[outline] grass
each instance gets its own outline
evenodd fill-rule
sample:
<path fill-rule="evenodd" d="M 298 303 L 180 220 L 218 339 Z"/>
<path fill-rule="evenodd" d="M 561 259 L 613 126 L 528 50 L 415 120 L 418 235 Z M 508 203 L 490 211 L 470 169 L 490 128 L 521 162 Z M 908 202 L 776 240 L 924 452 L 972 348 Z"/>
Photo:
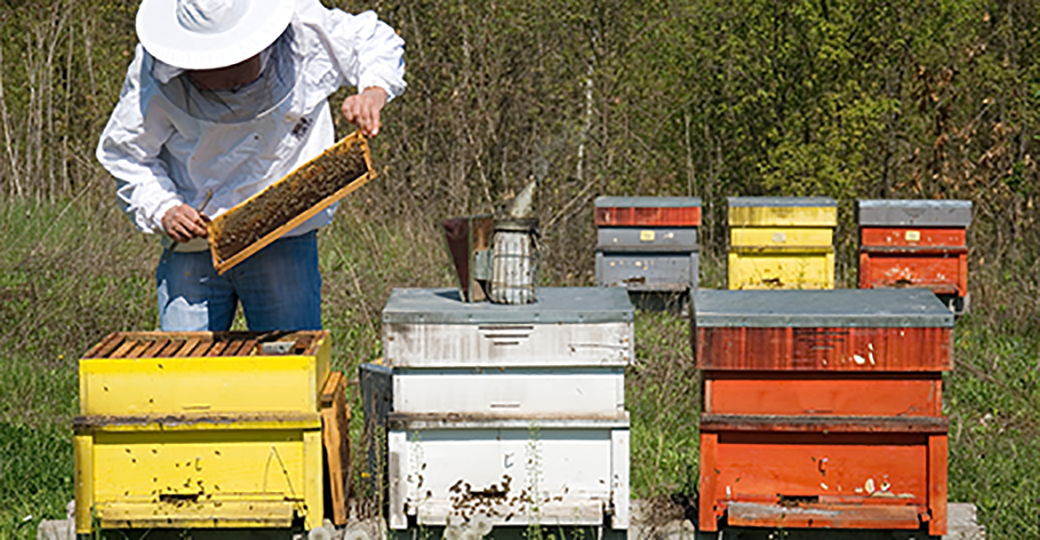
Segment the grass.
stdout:
<path fill-rule="evenodd" d="M 10 201 L 0 202 L 0 233 L 7 241 L 0 253 L 0 390 L 0 540 L 34 537 L 39 520 L 63 518 L 72 493 L 71 419 L 78 409 L 76 365 L 77 356 L 112 330 L 153 330 L 156 319 L 152 272 L 160 251 L 152 240 L 135 232 L 109 201 L 86 198 L 72 202 L 36 205 Z M 976 302 L 976 313 L 957 322 L 956 369 L 946 377 L 945 409 L 950 418 L 950 500 L 974 502 L 991 538 L 1030 539 L 1039 536 L 1040 480 L 1035 458 L 1040 454 L 1040 330 L 1013 322 L 995 323 L 983 303 Z M 351 204 L 347 201 L 334 222 L 319 237 L 324 285 L 324 324 L 334 335 L 334 364 L 354 378 L 357 364 L 380 357 L 379 312 L 393 286 L 452 286 L 453 276 L 433 221 L 421 219 L 373 219 L 360 199 Z M 626 372 L 626 403 L 632 419 L 632 493 L 641 498 L 693 493 L 697 479 L 699 384 L 689 344 L 687 319 L 667 313 L 640 313 L 636 317 L 636 359 Z M 352 435 L 357 442 L 360 432 L 360 402 L 352 389 Z M 715 286 L 725 277 L 714 264 L 703 272 Z M 359 475 L 364 456 L 355 451 L 355 469 Z"/>
<path fill-rule="evenodd" d="M 643 498 L 681 493 L 692 496 L 697 485 L 698 441 L 698 423 L 700 404 L 699 383 L 688 336 L 689 320 L 665 312 L 639 312 L 636 321 L 636 359 L 625 372 L 626 405 L 631 417 L 631 489 L 634 497 Z"/>
<path fill-rule="evenodd" d="M 961 322 L 956 343 L 957 368 L 946 378 L 945 407 L 950 419 L 950 439 L 949 492 L 950 500 L 969 501 L 977 504 L 981 523 L 986 526 L 991 538 L 1040 538 L 1040 466 L 1036 463 L 1040 452 L 1040 360 L 1036 354 L 1040 349 L 1040 332 L 1035 328 L 1021 328 L 1010 326 L 1000 329 L 974 324 L 970 317 Z"/>

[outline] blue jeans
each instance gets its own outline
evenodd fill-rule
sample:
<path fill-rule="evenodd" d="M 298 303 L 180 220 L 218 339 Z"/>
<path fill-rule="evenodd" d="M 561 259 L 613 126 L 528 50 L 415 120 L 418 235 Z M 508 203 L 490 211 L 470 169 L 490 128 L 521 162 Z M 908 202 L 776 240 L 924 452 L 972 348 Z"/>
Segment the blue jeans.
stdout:
<path fill-rule="evenodd" d="M 321 278 L 318 266 L 316 230 L 302 235 L 277 240 L 221 275 L 214 270 L 210 252 L 169 253 L 157 267 L 158 301 L 161 328 L 165 331 L 227 331 L 231 327 L 237 306 L 241 302 L 248 327 L 251 331 L 296 330 L 321 330 Z"/>

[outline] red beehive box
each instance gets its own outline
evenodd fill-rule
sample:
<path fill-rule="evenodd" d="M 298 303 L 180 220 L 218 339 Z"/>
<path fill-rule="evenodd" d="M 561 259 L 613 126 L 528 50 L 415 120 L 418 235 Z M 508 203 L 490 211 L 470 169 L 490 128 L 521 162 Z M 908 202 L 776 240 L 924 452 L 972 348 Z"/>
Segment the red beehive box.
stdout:
<path fill-rule="evenodd" d="M 946 533 L 947 420 L 941 414 L 942 372 L 951 368 L 953 315 L 927 289 L 906 290 L 828 290 L 698 291 L 693 295 L 695 350 L 704 381 L 701 444 L 699 520 L 702 531 L 716 531 L 721 519 L 733 526 L 801 528 L 910 529 L 926 527 L 930 535 Z"/>
<path fill-rule="evenodd" d="M 600 197 L 595 202 L 595 224 L 599 227 L 699 227 L 701 223 L 701 199 L 696 197 Z"/>
<path fill-rule="evenodd" d="M 859 285 L 861 289 L 878 288 L 923 287 L 931 289 L 956 313 L 963 313 L 969 298 L 967 283 L 967 254 L 966 231 L 971 221 L 971 202 L 960 200 L 860 200 L 858 206 L 858 218 L 860 229 L 860 254 Z"/>

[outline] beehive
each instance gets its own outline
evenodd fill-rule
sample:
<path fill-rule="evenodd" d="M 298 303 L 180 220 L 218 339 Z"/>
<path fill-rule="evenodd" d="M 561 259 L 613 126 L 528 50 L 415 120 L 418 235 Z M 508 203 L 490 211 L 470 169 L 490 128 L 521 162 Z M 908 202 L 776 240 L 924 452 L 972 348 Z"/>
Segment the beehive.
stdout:
<path fill-rule="evenodd" d="M 76 477 L 77 533 L 89 534 L 96 523 L 99 528 L 208 528 L 287 527 L 297 518 L 304 518 L 307 529 L 320 526 L 323 513 L 322 425 L 321 400 L 329 370 L 330 344 L 326 331 L 284 333 L 112 333 L 80 360 L 80 415 L 74 420 Z"/>
<path fill-rule="evenodd" d="M 946 533 L 947 420 L 942 414 L 942 372 L 951 368 L 953 317 L 928 290 L 754 291 L 698 291 L 693 298 L 695 313 L 695 351 L 704 382 L 701 427 L 700 527 L 707 531 L 716 531 L 720 517 L 733 526 L 895 529 L 928 528 L 930 534 Z"/>
<path fill-rule="evenodd" d="M 834 287 L 834 261 L 833 230 L 837 221 L 836 201 L 826 197 L 728 197 L 730 236 L 730 248 L 728 262 L 729 289 L 829 289 Z"/>
<path fill-rule="evenodd" d="M 372 166 L 371 154 L 366 138 L 357 131 L 338 142 L 320 155 L 291 172 L 273 184 L 214 219 L 208 226 L 208 237 L 214 267 L 220 275 L 360 187 L 376 176 Z"/>
<path fill-rule="evenodd" d="M 628 416 L 624 409 L 624 368 L 633 355 L 633 311 L 624 288 L 542 288 L 535 303 L 518 305 L 463 302 L 457 289 L 394 289 L 382 313 L 384 361 L 393 368 L 392 412 L 388 418 L 390 527 L 404 529 L 412 515 L 420 525 L 444 525 L 450 516 L 467 517 L 483 512 L 494 526 L 526 525 L 534 518 L 547 525 L 599 525 L 610 516 L 612 528 L 625 529 L 628 521 Z M 544 502 L 535 493 L 549 494 Z"/>
<path fill-rule="evenodd" d="M 955 313 L 963 313 L 968 303 L 969 295 L 967 279 L 967 228 L 971 222 L 972 202 L 959 200 L 860 200 L 858 204 L 858 220 L 860 229 L 859 268 L 859 288 L 879 288 L 927 287 L 937 294 Z"/>
<path fill-rule="evenodd" d="M 696 197 L 598 197 L 595 202 L 595 221 L 598 228 L 598 241 L 596 249 L 596 284 L 600 286 L 622 286 L 633 292 L 679 292 L 698 287 L 699 249 L 697 231 L 701 221 L 701 199 Z"/>

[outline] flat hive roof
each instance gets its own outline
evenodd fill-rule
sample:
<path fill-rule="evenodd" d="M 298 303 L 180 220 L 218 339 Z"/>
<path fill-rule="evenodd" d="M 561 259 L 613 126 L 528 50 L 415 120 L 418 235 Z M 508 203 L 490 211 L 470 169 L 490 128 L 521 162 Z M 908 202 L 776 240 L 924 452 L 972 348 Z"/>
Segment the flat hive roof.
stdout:
<path fill-rule="evenodd" d="M 952 327 L 954 323 L 953 313 L 928 289 L 845 289 L 823 290 L 712 290 L 701 289 L 691 293 L 697 327 L 831 327 Z"/>
<path fill-rule="evenodd" d="M 733 207 L 836 207 L 837 203 L 835 199 L 828 197 L 765 197 L 753 196 L 751 197 L 727 197 L 728 206 Z"/>
<path fill-rule="evenodd" d="M 873 226 L 969 227 L 972 219 L 972 201 L 962 200 L 871 199 L 858 201 L 858 220 L 860 225 Z"/>
<path fill-rule="evenodd" d="M 537 301 L 529 304 L 517 305 L 494 304 L 489 302 L 466 303 L 462 301 L 458 290 L 451 288 L 397 288 L 393 290 L 382 312 L 382 322 L 386 324 L 571 324 L 627 322 L 633 321 L 633 309 L 626 289 L 622 287 L 568 287 L 564 288 L 539 288 L 536 293 Z"/>
<path fill-rule="evenodd" d="M 595 200 L 595 207 L 600 208 L 625 208 L 629 207 L 650 208 L 670 208 L 693 207 L 701 207 L 702 202 L 700 197 L 658 197 L 640 196 L 628 197 L 602 196 Z"/>

